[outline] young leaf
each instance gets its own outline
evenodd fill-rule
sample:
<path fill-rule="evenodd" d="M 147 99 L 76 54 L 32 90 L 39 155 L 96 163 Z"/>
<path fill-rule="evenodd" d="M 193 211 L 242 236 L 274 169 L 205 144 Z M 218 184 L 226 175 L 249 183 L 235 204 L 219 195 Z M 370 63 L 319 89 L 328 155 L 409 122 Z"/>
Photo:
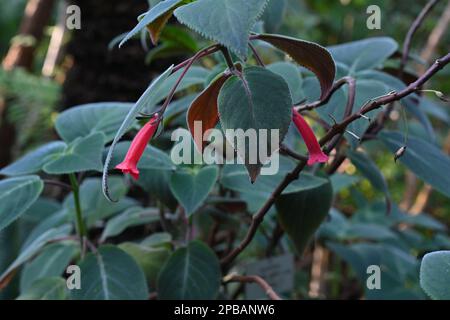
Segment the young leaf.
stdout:
<path fill-rule="evenodd" d="M 267 0 L 198 0 L 194 2 L 176 9 L 174 13 L 179 21 L 207 38 L 218 42 L 237 54 L 241 58 L 245 60 L 248 52 L 248 44 L 250 32 L 257 19 L 262 13 L 267 3 Z"/>
<path fill-rule="evenodd" d="M 450 288 L 448 284 L 450 283 L 450 251 L 438 251 L 436 252 L 428 253 L 423 258 L 420 270 L 420 284 L 423 289 L 432 299 L 439 300 L 450 300 Z"/>
<path fill-rule="evenodd" d="M 119 129 L 111 145 L 106 158 L 103 170 L 102 186 L 103 192 L 105 196 L 108 200 L 112 201 L 108 191 L 108 172 L 111 159 L 115 148 L 117 144 L 122 137 L 136 121 L 136 116 L 141 112 L 143 108 L 148 107 L 152 107 L 159 101 L 160 97 L 160 91 L 162 86 L 164 82 L 169 76 L 172 72 L 173 66 L 170 66 L 167 70 L 151 83 L 151 84 L 129 112 L 126 117 Z"/>
<path fill-rule="evenodd" d="M 37 176 L 25 176 L 21 177 L 7 179 L 0 181 L 0 230 L 4 229 L 7 226 L 22 215 L 37 199 L 42 191 L 44 185 L 41 179 Z"/>
<path fill-rule="evenodd" d="M 13 176 L 33 174 L 39 172 L 45 164 L 49 162 L 48 160 L 51 156 L 61 152 L 65 149 L 66 145 L 63 141 L 55 141 L 44 145 L 29 153 L 24 156 L 15 162 L 3 168 L 0 172 L 0 174 L 9 176 Z"/>
<path fill-rule="evenodd" d="M 333 190 L 330 182 L 325 180 L 325 183 L 313 189 L 287 194 L 280 197 L 276 202 L 276 206 L 278 219 L 282 227 L 293 242 L 297 250 L 298 254 L 302 254 L 310 238 L 318 228 L 329 212 L 331 207 L 333 196 Z"/>
<path fill-rule="evenodd" d="M 120 43 L 119 46 L 120 47 L 126 42 L 137 34 L 142 30 L 147 27 L 151 33 L 153 43 L 156 43 L 160 32 L 172 14 L 174 9 L 176 8 L 184 2 L 184 0 L 165 0 L 152 7 L 149 11 L 142 15 L 140 20 L 136 26 L 128 33 Z"/>
<path fill-rule="evenodd" d="M 248 170 L 252 182 L 256 181 L 262 166 L 282 142 L 290 126 L 292 113 L 292 101 L 289 88 L 285 80 L 280 76 L 262 67 L 248 67 L 243 70 L 242 77 L 232 76 L 226 81 L 219 94 L 218 103 L 220 120 L 223 130 L 233 129 L 236 134 L 240 128 L 245 133 L 248 129 L 256 130 L 257 146 L 257 152 L 251 152 L 250 146 L 246 141 L 245 135 L 234 137 L 227 136 L 228 141 L 235 148 L 240 145 L 246 147 L 238 149 L 238 154 L 244 162 Z M 260 151 L 260 145 L 266 141 L 260 142 L 259 129 L 267 129 L 267 154 L 263 155 Z M 271 139 L 272 129 L 278 130 L 279 140 Z"/>
<path fill-rule="evenodd" d="M 215 127 L 219 121 L 218 106 L 217 100 L 221 89 L 225 82 L 231 75 L 223 74 L 215 80 L 201 93 L 197 97 L 191 104 L 187 114 L 187 119 L 188 127 L 196 145 L 199 150 L 203 150 L 204 144 L 203 140 L 205 132 L 210 129 L 216 128 Z M 200 122 L 202 130 L 201 132 L 195 132 L 194 130 L 196 121 Z"/>
<path fill-rule="evenodd" d="M 72 298 L 76 300 L 144 300 L 148 299 L 148 290 L 144 274 L 133 258 L 120 249 L 109 245 L 100 247 L 95 254 L 90 253 L 81 261 L 80 266 L 82 275 L 81 280 L 81 289 L 71 291 Z"/>
<path fill-rule="evenodd" d="M 69 144 L 61 153 L 52 155 L 47 164 L 44 165 L 43 170 L 49 174 L 64 174 L 88 171 L 92 170 L 101 172 L 102 168 L 102 153 L 104 146 L 104 134 L 97 132 L 85 137 L 80 137 Z"/>
<path fill-rule="evenodd" d="M 199 241 L 193 241 L 185 248 L 179 249 L 173 253 L 161 271 L 157 281 L 158 293 L 158 297 L 163 300 L 193 300 L 214 299 L 218 296 L 221 280 L 221 273 L 219 261 L 215 253 L 207 246 Z"/>
<path fill-rule="evenodd" d="M 21 273 L 20 284 L 20 291 L 23 292 L 27 291 L 37 281 L 44 278 L 61 276 L 69 263 L 77 252 L 78 252 L 77 243 L 73 242 L 69 242 L 65 243 L 58 243 L 49 245 L 33 260 L 25 265 Z"/>
<path fill-rule="evenodd" d="M 197 172 L 178 171 L 173 174 L 170 180 L 170 187 L 174 195 L 184 208 L 188 216 L 194 213 L 202 204 L 204 202 L 214 186 L 218 176 L 218 170 L 216 166 L 212 166 L 203 168 Z"/>
<path fill-rule="evenodd" d="M 256 35 L 255 38 L 269 43 L 288 54 L 296 62 L 300 65 L 312 71 L 319 80 L 322 92 L 321 93 L 321 98 L 324 98 L 330 91 L 333 85 L 336 71 L 336 67 L 333 59 L 330 53 L 323 47 L 315 43 L 288 37 L 278 35 L 266 34 Z"/>
<path fill-rule="evenodd" d="M 448 197 L 450 197 L 450 175 L 447 173 L 450 172 L 450 158 L 435 146 L 422 139 L 414 137 L 409 137 L 408 141 L 407 148 L 404 154 L 399 160 L 421 179 L 428 183 L 437 190 Z M 394 153 L 404 145 L 404 137 L 402 133 L 390 131 L 383 131 L 379 135 L 384 144 L 388 147 L 391 152 Z"/>

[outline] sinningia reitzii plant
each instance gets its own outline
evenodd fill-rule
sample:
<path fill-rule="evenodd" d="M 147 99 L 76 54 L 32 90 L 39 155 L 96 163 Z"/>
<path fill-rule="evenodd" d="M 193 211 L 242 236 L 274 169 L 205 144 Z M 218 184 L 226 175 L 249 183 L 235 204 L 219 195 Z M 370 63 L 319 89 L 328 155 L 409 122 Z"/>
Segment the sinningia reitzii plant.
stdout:
<path fill-rule="evenodd" d="M 82 272 L 81 289 L 69 292 L 72 299 L 148 299 L 149 295 L 159 299 L 210 299 L 234 296 L 226 289 L 231 282 L 256 282 L 270 299 L 280 299 L 280 295 L 264 279 L 230 273 L 231 269 L 244 273 L 244 259 L 259 259 L 289 252 L 301 258 L 310 246 L 313 235 L 324 246 L 350 265 L 360 283 L 365 284 L 365 267 L 357 263 L 364 261 L 379 265 L 392 283 L 382 294 L 400 294 L 405 290 L 419 298 L 425 297 L 420 286 L 433 298 L 445 298 L 446 291 L 436 285 L 430 269 L 445 277 L 445 270 L 438 265 L 449 256 L 445 253 L 429 255 L 421 269 L 420 283 L 418 253 L 412 254 L 406 238 L 421 228 L 433 235 L 433 242 L 423 240 L 422 246 L 434 250 L 443 249 L 446 227 L 426 214 L 421 220 L 407 215 L 395 204 L 386 180 L 371 157 L 369 143 L 379 141 L 377 151 L 385 146 L 394 158 L 443 195 L 450 197 L 450 178 L 441 173 L 450 171 L 450 159 L 431 142 L 405 132 L 404 125 L 389 121 L 393 112 L 407 110 L 406 118 L 416 119 L 431 140 L 434 133 L 423 108 L 430 93 L 446 100 L 444 93 L 422 87 L 450 62 L 450 54 L 444 55 L 406 85 L 397 75 L 407 74 L 411 38 L 405 42 L 398 70 L 390 74 L 381 69 L 386 61 L 396 62 L 397 43 L 390 38 L 372 38 L 327 48 L 315 43 L 282 35 L 265 33 L 270 23 L 265 20 L 284 0 L 155 0 L 148 11 L 140 16 L 134 29 L 121 38 L 120 48 L 139 34 L 147 35 L 156 47 L 161 42 L 173 16 L 181 25 L 199 35 L 205 46 L 183 62 L 172 66 L 155 78 L 136 103 L 101 103 L 75 107 L 61 114 L 56 121 L 56 130 L 62 141 L 49 143 L 1 170 L 8 178 L 0 182 L 0 231 L 35 206 L 52 207 L 40 196 L 45 182 L 36 174 L 41 171 L 49 175 L 67 175 L 70 185 L 48 179 L 44 181 L 69 190 L 62 203 L 30 233 L 17 257 L 0 276 L 0 288 L 6 286 L 22 265 L 20 285 L 22 296 L 46 287 L 58 288 L 66 284 L 58 273 L 41 279 L 32 271 L 53 254 L 61 255 L 61 269 L 75 259 Z M 368 180 L 380 200 L 371 205 L 367 201 L 358 209 L 357 218 L 348 218 L 337 204 L 340 191 L 350 189 L 359 205 L 363 200 L 354 186 L 361 178 L 338 171 L 344 163 L 350 163 L 360 175 Z M 143 234 L 133 235 L 125 241 L 120 236 L 137 226 L 149 226 Z M 14 199 L 3 202 L 10 190 L 19 191 Z M 376 297 L 373 292 L 363 289 L 366 298 Z M 67 290 L 60 290 L 61 298 L 68 298 Z M 410 230 L 403 228 L 406 223 L 412 226 Z"/>

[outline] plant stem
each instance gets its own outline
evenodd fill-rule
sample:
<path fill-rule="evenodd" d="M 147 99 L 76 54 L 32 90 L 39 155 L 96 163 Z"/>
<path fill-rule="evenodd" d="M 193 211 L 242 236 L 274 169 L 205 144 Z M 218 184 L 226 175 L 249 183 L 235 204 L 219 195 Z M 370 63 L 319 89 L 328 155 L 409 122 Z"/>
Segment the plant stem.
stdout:
<path fill-rule="evenodd" d="M 228 67 L 230 70 L 231 71 L 235 69 L 235 67 L 231 56 L 228 49 L 224 47 L 221 47 L 221 51 L 224 57 Z"/>
<path fill-rule="evenodd" d="M 72 188 L 75 208 L 77 233 L 79 237 L 82 251 L 83 251 L 84 245 L 84 239 L 87 235 L 86 231 L 86 227 L 84 221 L 83 222 L 82 212 L 79 194 L 79 185 L 76 177 L 74 173 L 70 173 L 69 175 L 70 181 Z"/>

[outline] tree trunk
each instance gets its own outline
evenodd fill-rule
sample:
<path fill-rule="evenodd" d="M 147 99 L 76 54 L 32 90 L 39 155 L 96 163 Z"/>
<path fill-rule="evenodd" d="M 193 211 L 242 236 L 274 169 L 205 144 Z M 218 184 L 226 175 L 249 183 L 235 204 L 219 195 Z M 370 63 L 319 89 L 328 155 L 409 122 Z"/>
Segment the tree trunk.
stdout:
<path fill-rule="evenodd" d="M 42 37 L 44 28 L 48 24 L 54 3 L 54 0 L 29 0 L 25 9 L 18 36 L 23 38 L 13 42 L 7 54 L 2 63 L 4 70 L 11 70 L 20 67 L 24 68 L 30 72 L 33 66 L 35 50 Z M 0 101 L 0 137 L 2 137 L 2 148 L 0 148 L 0 168 L 6 165 L 11 161 L 12 155 L 12 149 L 15 142 L 16 132 L 13 124 L 9 123 L 7 116 L 8 101 Z M 29 37 L 31 41 L 24 41 L 24 37 Z"/>
<path fill-rule="evenodd" d="M 30 71 L 33 66 L 35 50 L 39 43 L 42 37 L 44 29 L 47 25 L 51 15 L 54 3 L 54 0 L 29 0 L 25 9 L 25 10 L 18 36 L 23 39 L 16 39 L 11 46 L 3 62 L 3 68 L 6 70 L 11 70 L 17 67 L 22 67 Z M 29 38 L 29 41 L 24 39 Z"/>

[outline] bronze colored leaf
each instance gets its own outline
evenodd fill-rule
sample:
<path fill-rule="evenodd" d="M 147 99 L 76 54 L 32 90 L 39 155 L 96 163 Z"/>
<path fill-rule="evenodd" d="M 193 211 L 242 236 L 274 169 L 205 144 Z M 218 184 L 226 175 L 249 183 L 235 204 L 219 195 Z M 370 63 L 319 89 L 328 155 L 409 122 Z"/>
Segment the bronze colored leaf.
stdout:
<path fill-rule="evenodd" d="M 336 69 L 334 61 L 328 50 L 318 44 L 293 38 L 278 35 L 268 34 L 263 34 L 252 37 L 254 39 L 258 39 L 269 43 L 287 54 L 300 65 L 312 71 L 318 77 L 321 87 L 321 98 L 326 97 L 332 88 L 335 77 Z"/>
<path fill-rule="evenodd" d="M 206 131 L 215 127 L 219 120 L 218 107 L 217 100 L 221 89 L 226 80 L 232 75 L 224 73 L 216 79 L 202 92 L 199 95 L 192 103 L 188 111 L 187 118 L 188 126 L 195 143 L 200 151 L 202 151 L 204 146 L 203 136 Z M 201 136 L 199 132 L 195 133 L 194 128 L 195 121 L 200 121 L 202 124 Z"/>

